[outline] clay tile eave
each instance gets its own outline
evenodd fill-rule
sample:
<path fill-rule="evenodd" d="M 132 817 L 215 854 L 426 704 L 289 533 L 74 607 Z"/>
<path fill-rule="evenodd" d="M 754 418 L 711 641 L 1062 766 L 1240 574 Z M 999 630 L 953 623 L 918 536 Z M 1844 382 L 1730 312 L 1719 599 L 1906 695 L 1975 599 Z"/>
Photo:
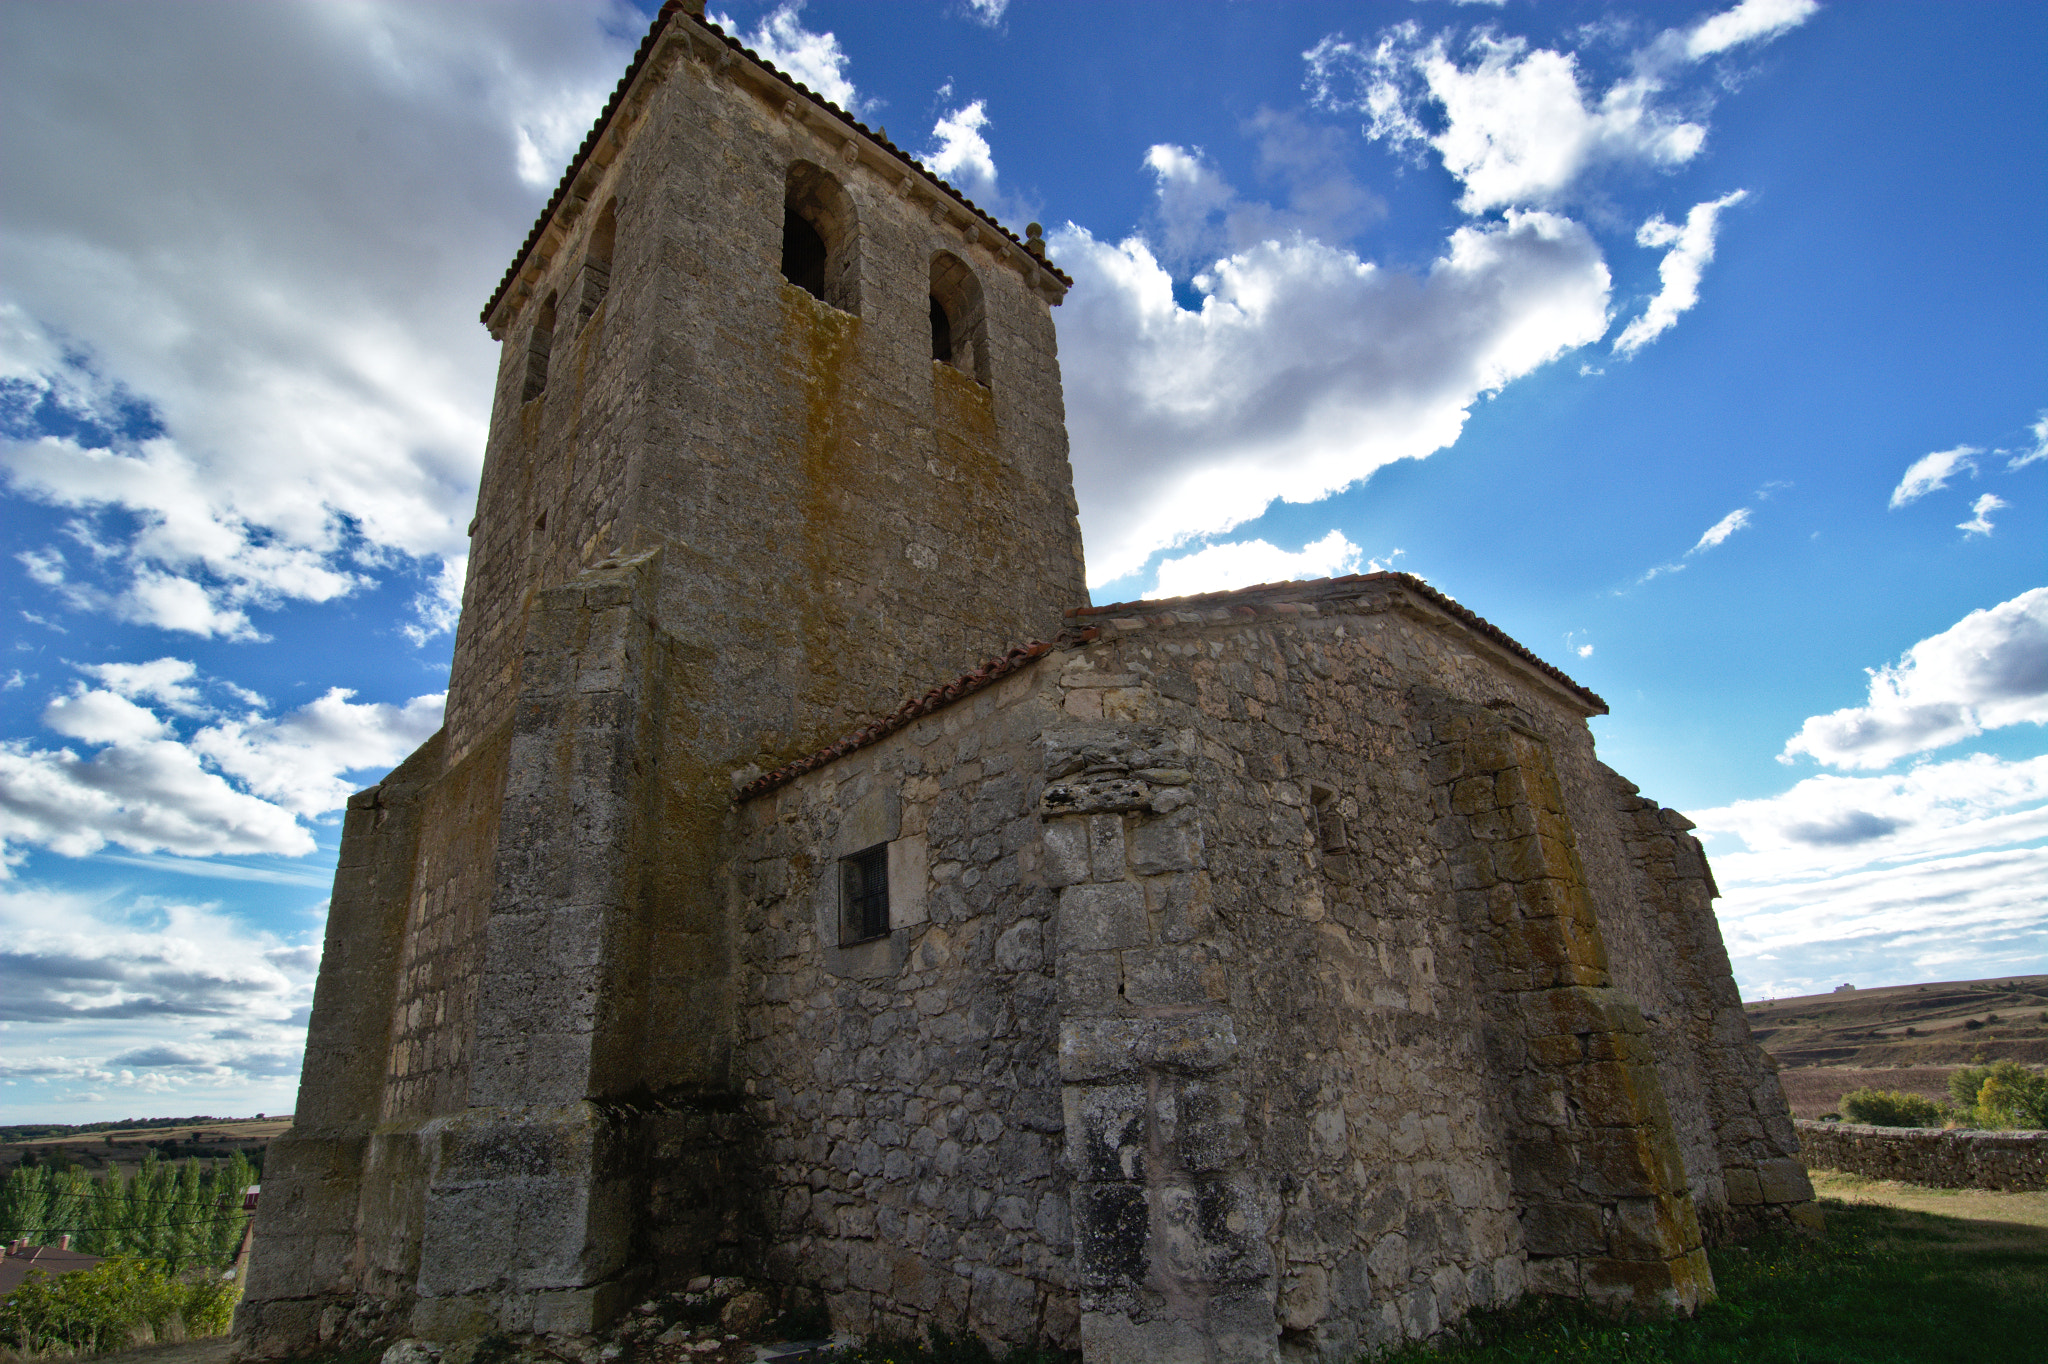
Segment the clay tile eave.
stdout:
<path fill-rule="evenodd" d="M 479 318 L 485 325 L 516 283 L 520 271 L 547 230 L 654 50 L 662 33 L 679 15 L 702 27 L 706 33 L 765 71 L 888 153 L 936 187 L 1009 242 L 1028 252 L 1024 241 L 942 178 L 873 129 L 752 51 L 681 0 L 665 0 L 627 67 L 507 269 Z M 1043 256 L 1030 256 L 1037 266 L 1070 290 L 1074 279 Z"/>
<path fill-rule="evenodd" d="M 1297 605 L 1313 605 L 1317 599 L 1342 599 L 1373 585 L 1403 591 L 1436 608 L 1565 689 L 1596 716 L 1610 713 L 1606 701 L 1491 623 L 1410 573 L 1381 572 L 1322 579 L 1279 582 L 1169 599 L 1145 600 L 1071 608 L 1064 614 L 1070 625 L 1061 637 L 1063 642 L 1077 642 L 1096 633 L 1099 621 L 1123 618 L 1157 618 L 1200 610 L 1226 611 L 1234 615 L 1256 615 Z"/>
<path fill-rule="evenodd" d="M 942 709 L 1016 673 L 1055 649 L 1054 643 L 1036 642 L 1013 649 L 901 703 L 895 710 L 860 727 L 840 739 L 746 783 L 734 792 L 734 804 L 743 804 L 787 784 L 834 761 L 883 740 L 922 717 Z"/>

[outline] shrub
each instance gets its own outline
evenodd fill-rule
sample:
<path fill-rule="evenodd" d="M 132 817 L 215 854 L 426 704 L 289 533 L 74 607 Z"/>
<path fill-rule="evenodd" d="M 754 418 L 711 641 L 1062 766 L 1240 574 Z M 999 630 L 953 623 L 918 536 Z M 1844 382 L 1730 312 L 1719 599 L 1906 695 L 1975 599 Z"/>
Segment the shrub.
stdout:
<path fill-rule="evenodd" d="M 2048 1074 L 2039 1073 L 2011 1060 L 1998 1060 L 1987 1065 L 1967 1067 L 1952 1073 L 1949 1082 L 1951 1095 L 1970 1110 L 1972 1119 L 1981 1126 L 2001 1128 L 2048 1129 Z"/>
<path fill-rule="evenodd" d="M 1900 1091 L 1887 1091 L 1865 1088 L 1844 1093 L 1840 1101 L 1841 1112 L 1851 1121 L 1884 1126 L 1913 1127 L 1937 1127 L 1949 1115 L 1946 1107 L 1921 1095 Z"/>
<path fill-rule="evenodd" d="M 54 1276 L 35 1271 L 0 1303 L 0 1339 L 29 1354 L 55 1347 L 92 1351 L 122 1347 L 130 1330 L 145 1325 L 159 1336 L 174 1317 L 182 1320 L 189 1335 L 220 1335 L 228 1330 L 240 1288 L 216 1273 L 182 1283 L 155 1261 L 114 1257 L 89 1270 Z"/>

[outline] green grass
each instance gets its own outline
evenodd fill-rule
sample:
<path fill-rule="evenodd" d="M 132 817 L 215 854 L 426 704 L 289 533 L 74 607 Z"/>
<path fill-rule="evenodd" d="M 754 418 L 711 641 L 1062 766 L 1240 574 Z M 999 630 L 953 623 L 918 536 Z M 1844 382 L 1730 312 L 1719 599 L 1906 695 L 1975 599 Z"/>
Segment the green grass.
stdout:
<path fill-rule="evenodd" d="M 1823 1201 L 1829 1229 L 1821 1240 L 1773 1239 L 1712 1254 L 1720 1300 L 1690 1319 L 1614 1321 L 1574 1303 L 1532 1299 L 1510 1310 L 1470 1317 L 1453 1340 L 1434 1349 L 1414 1345 L 1372 1358 L 1375 1364 L 1560 1364 L 1565 1360 L 1689 1364 L 2031 1364 L 2048 1358 L 2048 1234 L 2036 1227 L 1945 1217 L 1878 1206 Z"/>

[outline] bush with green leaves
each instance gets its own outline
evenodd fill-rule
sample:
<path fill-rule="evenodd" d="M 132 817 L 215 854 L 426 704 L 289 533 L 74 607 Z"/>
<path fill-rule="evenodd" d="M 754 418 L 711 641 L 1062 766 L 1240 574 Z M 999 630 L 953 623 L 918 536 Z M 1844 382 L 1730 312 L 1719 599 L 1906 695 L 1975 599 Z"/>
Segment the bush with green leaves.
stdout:
<path fill-rule="evenodd" d="M 1908 1092 L 1862 1088 L 1845 1093 L 1840 1099 L 1840 1111 L 1849 1121 L 1884 1126 L 1907 1127 L 1939 1127 L 1950 1115 L 1946 1106 L 1924 1096 Z"/>
<path fill-rule="evenodd" d="M 92 1352 L 125 1346 L 133 1329 L 146 1325 L 159 1340 L 175 1318 L 189 1336 L 222 1335 L 229 1329 L 240 1289 L 235 1280 L 201 1269 L 184 1280 L 172 1275 L 161 1262 L 116 1256 L 88 1270 L 56 1275 L 35 1271 L 0 1302 L 0 1340 L 27 1354 L 61 1347 Z"/>
<path fill-rule="evenodd" d="M 2010 1060 L 1999 1060 L 1988 1064 L 1961 1068 L 1949 1076 L 1949 1088 L 1963 1119 L 1975 1126 L 2004 1129 L 2048 1129 L 2048 1075 Z"/>

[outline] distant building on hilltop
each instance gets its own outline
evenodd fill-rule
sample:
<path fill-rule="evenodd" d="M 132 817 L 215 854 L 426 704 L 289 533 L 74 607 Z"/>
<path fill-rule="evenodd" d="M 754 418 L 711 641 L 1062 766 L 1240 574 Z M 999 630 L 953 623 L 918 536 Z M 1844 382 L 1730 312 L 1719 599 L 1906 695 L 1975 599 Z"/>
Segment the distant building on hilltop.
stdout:
<path fill-rule="evenodd" d="M 1070 286 L 1033 231 L 1019 240 L 902 152 L 670 0 L 483 315 L 503 349 L 444 730 L 349 807 L 294 1127 L 270 1147 L 237 1351 L 264 1358 L 376 1334 L 589 1333 L 661 1284 L 733 1272 L 820 1299 L 844 1330 L 965 1326 L 993 1339 L 1077 1345 L 1091 1362 L 1345 1358 L 1533 1291 L 1685 1311 L 1713 1296 L 1704 1244 L 1814 1217 L 1782 1091 L 1743 1021 L 1693 827 L 1597 762 L 1586 721 L 1606 704 L 1462 606 L 1400 573 L 1286 584 L 1170 601 L 1087 606 L 1052 312 Z"/>

